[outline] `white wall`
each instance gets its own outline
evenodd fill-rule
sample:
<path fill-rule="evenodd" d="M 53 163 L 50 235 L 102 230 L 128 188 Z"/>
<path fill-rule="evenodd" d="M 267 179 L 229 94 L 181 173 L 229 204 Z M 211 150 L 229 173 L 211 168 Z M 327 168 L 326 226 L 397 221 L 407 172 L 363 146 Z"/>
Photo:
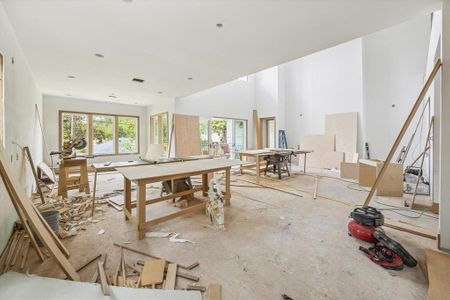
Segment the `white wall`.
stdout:
<path fill-rule="evenodd" d="M 362 38 L 364 86 L 364 110 L 365 114 L 364 123 L 366 135 L 365 139 L 369 144 L 371 156 L 375 158 L 384 159 L 398 134 L 423 85 L 427 60 L 428 47 L 430 38 L 431 21 L 430 14 Z M 409 154 L 407 162 L 422 151 L 420 144 L 414 144 Z M 423 135 L 428 125 L 425 125 L 421 132 L 422 146 L 425 137 Z M 409 137 L 413 131 L 409 131 L 405 137 Z M 406 139 L 401 145 L 407 144 Z"/>
<path fill-rule="evenodd" d="M 281 94 L 285 99 L 286 131 L 288 146 L 295 147 L 299 145 L 301 137 L 305 135 L 324 134 L 325 128 L 325 114 L 349 112 L 358 112 L 360 125 L 362 117 L 362 69 L 361 40 L 357 39 L 290 62 L 280 66 L 280 78 L 284 79 L 280 86 L 284 86 L 285 91 Z M 358 140 L 360 153 L 362 148 L 363 131 L 360 126 Z"/>
<path fill-rule="evenodd" d="M 140 154 L 144 155 L 147 147 L 147 130 L 148 124 L 147 119 L 147 108 L 142 106 L 138 106 L 112 103 L 108 102 L 95 101 L 72 98 L 44 95 L 43 104 L 44 131 L 46 142 L 50 151 L 58 151 L 59 147 L 59 111 L 68 111 L 113 114 L 139 116 L 140 128 L 139 142 L 140 146 Z M 95 162 L 116 161 L 120 161 L 138 159 L 139 155 L 110 155 L 106 156 L 100 156 L 93 159 L 89 159 L 89 163 Z M 44 161 L 50 165 L 50 159 L 48 155 L 44 155 Z"/>
<path fill-rule="evenodd" d="M 13 142 L 17 143 L 22 146 L 29 146 L 35 163 L 42 161 L 42 136 L 40 132 L 35 105 L 42 113 L 42 96 L 30 69 L 1 3 L 0 4 L 0 51 L 4 58 L 4 97 L 5 105 L 4 109 L 5 139 L 4 144 L 8 158 L 12 156 L 13 162 L 13 169 L 18 177 L 26 193 L 29 195 L 35 186 L 30 167 L 24 159 L 23 153 L 19 147 L 13 144 Z M 0 251 L 4 248 L 14 221 L 16 220 L 16 214 L 6 191 L 2 181 L 0 183 Z M 14 57 L 14 64 L 11 62 Z"/>

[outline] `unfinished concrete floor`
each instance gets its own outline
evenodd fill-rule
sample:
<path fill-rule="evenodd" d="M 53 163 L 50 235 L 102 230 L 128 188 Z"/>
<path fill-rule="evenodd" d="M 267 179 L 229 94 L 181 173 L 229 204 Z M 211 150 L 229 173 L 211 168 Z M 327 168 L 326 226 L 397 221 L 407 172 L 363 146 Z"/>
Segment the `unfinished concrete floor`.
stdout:
<path fill-rule="evenodd" d="M 101 221 L 91 225 L 74 237 L 64 240 L 72 255 L 70 259 L 75 266 L 81 265 L 90 258 L 100 253 L 108 253 L 106 272 L 113 274 L 119 261 L 119 251 L 112 242 L 129 242 L 129 246 L 187 265 L 199 260 L 200 266 L 189 272 L 200 277 L 199 285 L 205 286 L 215 281 L 222 285 L 222 296 L 224 300 L 245 299 L 280 299 L 283 293 L 295 299 L 426 299 L 427 282 L 419 265 L 399 272 L 386 270 L 374 264 L 358 249 L 359 245 L 370 246 L 347 235 L 348 216 L 354 204 L 362 204 L 367 192 L 357 190 L 357 185 L 323 176 L 319 181 L 317 200 L 313 200 L 314 176 L 294 175 L 281 181 L 274 178 L 262 179 L 261 183 L 292 191 L 303 196 L 297 196 L 257 186 L 243 180 L 255 181 L 253 174 L 241 175 L 236 173 L 232 177 L 232 194 L 231 205 L 225 209 L 226 231 L 217 231 L 211 226 L 208 218 L 202 212 L 166 222 L 148 229 L 152 231 L 177 232 L 182 237 L 195 243 L 173 243 L 164 238 L 148 238 L 138 241 L 135 227 L 124 219 L 123 213 L 109 207 L 95 215 Z M 420 261 L 424 257 L 424 248 L 436 248 L 436 241 L 386 228 L 386 232 L 393 238 L 400 242 Z M 107 193 L 118 188 L 123 188 L 123 178 L 117 173 L 99 174 L 98 194 Z M 389 211 L 384 211 L 387 218 L 404 220 L 422 227 L 436 228 L 438 220 L 426 214 L 414 220 Z M 44 264 L 32 263 L 30 272 L 47 276 L 62 277 L 60 269 L 48 259 Z M 148 218 L 167 210 L 177 209 L 168 202 L 146 207 Z M 400 198 L 375 197 L 373 205 L 386 208 L 375 201 L 401 206 Z M 80 273 L 83 280 L 89 281 L 95 269 L 94 263 Z M 339 175 L 329 171 L 308 170 L 308 174 L 319 174 L 334 177 Z M 136 258 L 145 258 L 126 251 L 126 260 L 132 264 Z M 177 282 L 177 288 L 183 288 L 191 282 L 182 279 Z M 106 232 L 101 235 L 97 234 L 102 228 Z"/>

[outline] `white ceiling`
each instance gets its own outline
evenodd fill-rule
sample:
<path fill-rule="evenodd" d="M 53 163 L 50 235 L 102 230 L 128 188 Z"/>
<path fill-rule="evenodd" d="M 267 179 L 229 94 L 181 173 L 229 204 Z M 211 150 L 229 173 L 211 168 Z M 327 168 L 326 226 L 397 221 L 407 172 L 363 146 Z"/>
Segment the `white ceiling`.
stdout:
<path fill-rule="evenodd" d="M 40 0 L 1 0 L 4 6 L 43 93 L 62 96 L 69 94 L 76 97 L 144 105 L 190 94 L 306 55 L 437 10 L 442 1 L 436 0 L 308 0 L 289 1 L 277 0 L 221 0 L 158 0 Z M 135 76 L 146 80 L 143 84 L 130 82 Z M 93 53 L 102 53 L 104 58 L 96 58 Z M 118 97 L 113 100 L 107 96 L 113 93 Z M 217 29 L 216 23 L 223 23 L 223 28 Z M 76 79 L 68 79 L 67 75 L 74 75 Z"/>

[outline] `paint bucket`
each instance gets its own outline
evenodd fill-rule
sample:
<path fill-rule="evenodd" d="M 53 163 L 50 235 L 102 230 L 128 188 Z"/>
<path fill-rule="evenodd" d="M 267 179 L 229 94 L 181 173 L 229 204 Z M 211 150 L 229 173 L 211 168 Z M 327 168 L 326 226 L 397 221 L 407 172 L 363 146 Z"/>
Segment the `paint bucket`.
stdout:
<path fill-rule="evenodd" d="M 51 210 L 53 211 L 46 211 L 41 213 L 46 222 L 47 222 L 53 231 L 57 234 L 59 229 L 59 211 L 55 210 Z"/>

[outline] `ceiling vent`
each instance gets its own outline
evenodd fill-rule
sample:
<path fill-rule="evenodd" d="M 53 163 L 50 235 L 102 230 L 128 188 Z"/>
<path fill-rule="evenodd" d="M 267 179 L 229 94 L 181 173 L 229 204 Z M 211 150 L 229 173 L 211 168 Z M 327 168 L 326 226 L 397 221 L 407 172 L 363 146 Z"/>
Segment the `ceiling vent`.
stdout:
<path fill-rule="evenodd" d="M 142 83 L 145 81 L 143 79 L 137 78 L 133 78 L 132 81 L 135 82 Z"/>

